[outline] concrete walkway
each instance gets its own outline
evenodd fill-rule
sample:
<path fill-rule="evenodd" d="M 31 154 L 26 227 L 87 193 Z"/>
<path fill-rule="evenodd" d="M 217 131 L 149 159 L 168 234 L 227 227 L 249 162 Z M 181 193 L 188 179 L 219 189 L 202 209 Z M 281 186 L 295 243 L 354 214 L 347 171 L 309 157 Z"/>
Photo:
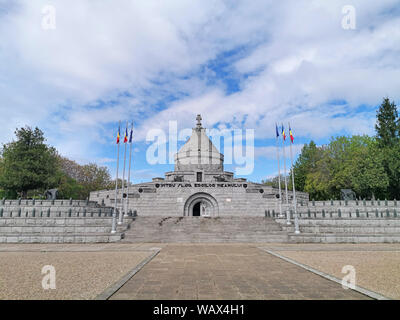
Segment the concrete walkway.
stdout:
<path fill-rule="evenodd" d="M 209 299 L 213 300 L 218 299 L 370 299 L 355 291 L 343 289 L 340 285 L 258 249 L 256 245 L 236 244 L 166 244 L 160 253 L 119 289 L 110 299 Z"/>

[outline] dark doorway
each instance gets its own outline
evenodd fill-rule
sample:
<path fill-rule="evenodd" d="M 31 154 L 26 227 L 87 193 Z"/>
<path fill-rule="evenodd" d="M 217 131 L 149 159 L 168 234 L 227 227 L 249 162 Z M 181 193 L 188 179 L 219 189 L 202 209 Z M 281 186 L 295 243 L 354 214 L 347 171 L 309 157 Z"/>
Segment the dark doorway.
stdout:
<path fill-rule="evenodd" d="M 200 208 L 201 202 L 199 202 L 195 204 L 193 208 L 193 216 L 200 216 Z"/>

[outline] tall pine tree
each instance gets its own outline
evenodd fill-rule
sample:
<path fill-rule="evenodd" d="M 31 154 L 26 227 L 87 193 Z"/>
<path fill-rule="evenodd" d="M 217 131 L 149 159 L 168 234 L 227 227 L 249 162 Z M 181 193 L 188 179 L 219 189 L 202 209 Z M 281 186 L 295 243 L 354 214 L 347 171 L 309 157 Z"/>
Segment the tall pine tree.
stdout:
<path fill-rule="evenodd" d="M 394 102 L 390 102 L 389 98 L 384 98 L 383 102 L 377 112 L 377 122 L 375 126 L 377 137 L 378 143 L 381 148 L 392 147 L 399 142 L 399 138 L 400 124 L 398 116 L 397 108 Z"/>
<path fill-rule="evenodd" d="M 387 196 L 390 198 L 399 198 L 400 194 L 400 157 L 399 159 L 400 151 L 400 121 L 397 108 L 394 102 L 390 102 L 389 98 L 385 98 L 378 111 L 377 110 L 376 136 L 380 150 L 384 157 L 383 164 L 386 173 L 389 178 L 389 184 L 387 192 Z"/>

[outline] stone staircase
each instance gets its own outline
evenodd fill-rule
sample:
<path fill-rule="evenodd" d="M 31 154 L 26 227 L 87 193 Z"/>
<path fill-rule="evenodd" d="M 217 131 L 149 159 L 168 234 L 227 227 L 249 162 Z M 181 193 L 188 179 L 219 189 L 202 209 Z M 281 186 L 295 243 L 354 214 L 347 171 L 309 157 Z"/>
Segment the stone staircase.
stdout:
<path fill-rule="evenodd" d="M 122 242 L 134 243 L 135 242 L 225 242 L 287 242 L 288 238 L 287 233 L 274 219 L 265 217 L 171 217 L 134 217 L 123 237 Z"/>
<path fill-rule="evenodd" d="M 400 243 L 400 218 L 335 218 L 331 219 L 325 218 L 317 218 L 315 219 L 299 219 L 299 228 L 301 233 L 298 235 L 294 234 L 294 228 L 293 224 L 287 227 L 285 219 L 276 219 L 282 225 L 282 229 L 288 233 L 289 242 L 302 243 Z"/>

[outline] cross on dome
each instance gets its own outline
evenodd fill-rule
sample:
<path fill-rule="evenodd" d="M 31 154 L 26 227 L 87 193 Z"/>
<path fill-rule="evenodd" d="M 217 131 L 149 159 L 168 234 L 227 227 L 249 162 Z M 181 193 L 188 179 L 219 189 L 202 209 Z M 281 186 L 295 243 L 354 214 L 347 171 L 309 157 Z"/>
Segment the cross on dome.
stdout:
<path fill-rule="evenodd" d="M 202 128 L 202 126 L 201 122 L 202 118 L 200 114 L 198 114 L 196 118 L 197 122 L 197 128 Z"/>

